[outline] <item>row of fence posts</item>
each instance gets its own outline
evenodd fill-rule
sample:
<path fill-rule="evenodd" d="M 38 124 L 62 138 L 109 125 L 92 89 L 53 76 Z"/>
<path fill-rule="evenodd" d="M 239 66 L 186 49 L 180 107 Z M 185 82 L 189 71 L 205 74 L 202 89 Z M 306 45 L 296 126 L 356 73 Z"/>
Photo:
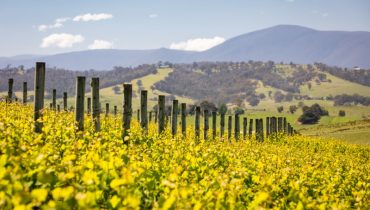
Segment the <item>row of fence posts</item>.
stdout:
<path fill-rule="evenodd" d="M 264 132 L 264 126 L 263 119 L 249 119 L 249 128 L 247 116 L 242 119 L 242 139 L 252 138 L 253 128 L 253 123 L 255 123 L 255 139 L 261 142 L 273 135 L 280 133 L 291 135 L 296 133 L 290 123 L 288 123 L 285 117 L 266 117 L 266 132 Z M 182 135 L 186 137 L 186 103 L 181 103 L 181 111 L 178 110 L 179 104 L 178 100 L 172 100 L 171 118 L 166 115 L 165 106 L 165 95 L 159 95 L 158 100 L 158 108 L 154 114 L 154 120 L 158 127 L 158 133 L 162 133 L 165 129 L 168 119 L 171 121 L 171 132 L 174 137 L 177 133 L 178 115 L 180 112 L 181 131 Z M 36 63 L 35 77 L 34 116 L 35 132 L 41 133 L 43 125 L 39 120 L 42 114 L 42 109 L 44 109 L 45 69 L 45 63 L 41 62 Z M 99 78 L 92 78 L 90 83 L 91 87 L 91 97 L 87 98 L 87 114 L 92 116 L 92 117 L 95 132 L 100 132 L 100 121 L 101 107 L 99 99 Z M 78 76 L 76 82 L 75 119 L 78 131 L 84 131 L 85 95 L 86 77 Z M 123 84 L 123 90 L 124 94 L 123 103 L 122 130 L 122 138 L 126 137 L 130 129 L 132 114 L 132 84 Z M 137 118 L 144 132 L 147 133 L 148 127 L 148 115 L 150 123 L 152 120 L 152 111 L 148 112 L 148 94 L 147 90 L 142 90 L 140 98 L 140 109 L 137 110 Z M 212 116 L 212 139 L 216 139 L 217 121 L 217 112 L 213 111 L 210 114 L 208 110 L 203 110 L 203 137 L 205 140 L 209 139 L 208 135 L 209 127 L 209 116 Z M 200 137 L 200 127 L 201 107 L 195 106 L 195 134 L 198 141 Z M 236 113 L 234 117 L 234 138 L 237 142 L 240 138 L 240 115 Z M 52 90 L 52 102 L 50 105 L 50 109 L 60 111 L 60 106 L 56 104 L 56 89 Z M 220 114 L 220 136 L 223 140 L 225 131 L 225 114 Z M 8 80 L 9 84 L 7 102 L 12 102 L 14 80 L 12 78 Z M 229 114 L 227 124 L 228 126 L 227 139 L 231 140 L 232 130 L 232 124 L 233 117 Z M 27 104 L 27 83 L 23 82 L 23 103 Z M 63 94 L 63 110 L 67 112 L 67 99 L 68 95 L 65 91 Z M 108 116 L 110 107 L 108 102 L 106 104 L 105 115 Z M 114 115 L 117 115 L 117 106 L 114 106 Z"/>

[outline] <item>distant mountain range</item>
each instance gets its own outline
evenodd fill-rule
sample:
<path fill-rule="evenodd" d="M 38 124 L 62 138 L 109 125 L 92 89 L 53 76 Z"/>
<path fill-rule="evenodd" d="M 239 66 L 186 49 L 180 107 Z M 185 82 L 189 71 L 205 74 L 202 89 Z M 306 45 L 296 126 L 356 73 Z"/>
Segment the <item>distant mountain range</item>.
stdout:
<path fill-rule="evenodd" d="M 292 62 L 302 64 L 307 64 L 317 62 L 344 67 L 350 67 L 357 66 L 365 68 L 370 68 L 370 32 L 321 31 L 299 26 L 289 25 L 280 25 L 273 27 L 241 35 L 234 38 L 230 39 L 219 45 L 206 51 L 200 52 L 193 52 L 167 49 L 165 48 L 150 50 L 92 50 L 44 56 L 30 55 L 25 55 L 6 58 L 0 58 L 0 69 L 9 64 L 13 66 L 23 65 L 26 67 L 34 66 L 36 61 L 45 61 L 49 67 L 55 67 L 64 68 L 72 70 L 87 70 L 91 69 L 100 70 L 110 70 L 114 66 L 133 66 L 144 64 L 156 63 L 159 61 L 167 61 L 175 63 L 187 63 L 197 61 L 245 61 L 252 60 L 259 61 Z"/>

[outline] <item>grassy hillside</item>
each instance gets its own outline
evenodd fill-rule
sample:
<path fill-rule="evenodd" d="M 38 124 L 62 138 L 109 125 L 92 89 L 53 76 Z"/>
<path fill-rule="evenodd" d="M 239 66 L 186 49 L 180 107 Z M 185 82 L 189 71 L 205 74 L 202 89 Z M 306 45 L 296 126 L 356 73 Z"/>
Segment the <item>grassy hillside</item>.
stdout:
<path fill-rule="evenodd" d="M 140 103 L 140 92 L 138 82 L 140 80 L 142 84 L 142 89 L 148 90 L 148 104 L 149 108 L 153 106 L 158 103 L 158 95 L 164 95 L 168 96 L 169 94 L 152 88 L 153 85 L 158 82 L 165 79 L 173 70 L 168 68 L 159 68 L 157 74 L 151 74 L 131 81 L 131 84 L 133 84 L 133 107 L 138 108 Z M 100 92 L 102 99 L 102 103 L 108 102 L 112 104 L 118 105 L 122 105 L 123 96 L 122 94 L 118 95 L 114 93 L 115 92 L 111 89 L 115 86 L 111 86 L 100 90 Z M 180 102 L 184 102 L 189 104 L 193 103 L 193 100 L 189 98 L 179 96 L 175 96 Z M 119 85 L 120 88 L 123 85 Z M 121 91 L 122 92 L 122 87 Z"/>

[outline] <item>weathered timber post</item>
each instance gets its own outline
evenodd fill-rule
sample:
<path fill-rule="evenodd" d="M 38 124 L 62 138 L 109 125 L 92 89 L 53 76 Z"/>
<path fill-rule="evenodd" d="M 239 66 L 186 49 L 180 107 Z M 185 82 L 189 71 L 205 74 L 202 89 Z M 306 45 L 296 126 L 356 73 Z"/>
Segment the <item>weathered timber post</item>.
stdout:
<path fill-rule="evenodd" d="M 260 129 L 260 141 L 263 142 L 264 140 L 264 130 L 263 119 L 260 119 L 260 127 L 259 125 Z"/>
<path fill-rule="evenodd" d="M 255 119 L 255 137 L 258 142 L 260 140 L 259 136 L 261 135 L 259 135 L 260 129 L 259 128 L 260 124 L 259 123 L 259 119 Z"/>
<path fill-rule="evenodd" d="M 165 109 L 165 96 L 163 95 L 159 95 L 158 100 L 158 133 L 160 134 L 164 131 L 165 127 L 165 116 L 166 118 Z"/>
<path fill-rule="evenodd" d="M 195 131 L 196 139 L 198 142 L 200 135 L 200 108 L 198 105 L 195 110 Z"/>
<path fill-rule="evenodd" d="M 249 122 L 249 139 L 253 138 L 252 137 L 253 131 L 253 119 L 250 119 Z"/>
<path fill-rule="evenodd" d="M 171 123 L 172 121 L 172 127 L 171 132 L 172 130 L 172 134 L 174 137 L 177 133 L 177 124 L 178 108 L 178 100 L 173 100 L 172 107 L 172 118 Z"/>
<path fill-rule="evenodd" d="M 14 80 L 13 78 L 9 78 L 8 81 L 8 102 L 10 103 L 12 102 L 13 92 L 13 88 Z"/>
<path fill-rule="evenodd" d="M 208 110 L 204 110 L 204 123 L 203 127 L 204 125 L 204 131 L 203 129 L 204 133 L 204 140 L 208 140 L 208 135 L 209 125 L 209 121 Z"/>
<path fill-rule="evenodd" d="M 52 110 L 53 108 L 53 104 L 51 102 L 49 105 L 49 109 Z"/>
<path fill-rule="evenodd" d="M 91 99 L 89 96 L 87 99 L 87 114 L 90 115 L 91 113 Z"/>
<path fill-rule="evenodd" d="M 109 103 L 106 103 L 105 113 L 105 117 L 108 117 L 110 112 L 110 107 Z"/>
<path fill-rule="evenodd" d="M 239 114 L 235 113 L 235 118 L 234 127 L 235 125 L 234 132 L 234 137 L 237 142 L 239 140 L 240 130 L 240 125 Z"/>
<path fill-rule="evenodd" d="M 36 65 L 35 76 L 35 80 L 34 85 L 35 85 L 34 89 L 35 93 L 34 104 L 34 118 L 35 132 L 37 133 L 41 133 L 42 131 L 43 124 L 42 122 L 38 122 L 38 120 L 42 115 L 42 110 L 44 107 L 44 98 L 45 78 L 45 63 L 41 62 L 37 62 Z"/>
<path fill-rule="evenodd" d="M 140 122 L 140 109 L 137 109 L 137 121 Z"/>
<path fill-rule="evenodd" d="M 155 119 L 155 123 L 159 122 L 158 121 L 158 107 L 155 111 L 154 117 Z"/>
<path fill-rule="evenodd" d="M 66 111 L 67 111 L 68 107 L 67 101 L 68 99 L 67 100 L 68 96 L 67 92 L 64 92 L 63 95 L 63 110 Z"/>
<path fill-rule="evenodd" d="M 228 117 L 228 140 L 231 141 L 232 129 L 232 117 L 230 114 Z"/>
<path fill-rule="evenodd" d="M 57 111 L 60 112 L 60 105 L 58 103 L 57 107 Z"/>
<path fill-rule="evenodd" d="M 100 107 L 100 103 L 99 84 L 99 78 L 92 78 L 91 81 L 92 99 L 92 119 L 94 126 L 95 133 L 100 131 L 100 112 L 101 112 Z"/>
<path fill-rule="evenodd" d="M 122 117 L 123 123 L 122 121 L 123 131 L 122 135 L 123 141 L 125 137 L 128 136 L 128 131 L 130 130 L 130 126 L 132 114 L 132 84 L 123 84 L 124 92 L 123 111 L 123 119 Z"/>
<path fill-rule="evenodd" d="M 55 112 L 56 108 L 56 89 L 53 89 L 52 92 L 52 108 Z"/>
<path fill-rule="evenodd" d="M 181 103 L 181 122 L 182 130 L 182 134 L 185 138 L 186 134 L 186 103 Z"/>
<path fill-rule="evenodd" d="M 266 138 L 268 138 L 270 134 L 270 117 L 266 117 Z"/>
<path fill-rule="evenodd" d="M 78 78 L 77 76 L 76 93 L 76 97 L 75 108 L 76 106 L 75 113 L 75 120 L 77 123 L 77 127 L 78 131 L 83 131 L 84 129 L 84 104 L 85 92 L 85 88 L 86 78 L 81 76 L 79 76 Z"/>
<path fill-rule="evenodd" d="M 153 121 L 152 120 L 152 111 L 149 111 L 149 122 Z"/>
<path fill-rule="evenodd" d="M 282 117 L 278 117 L 278 133 L 281 133 L 283 130 L 283 126 Z"/>
<path fill-rule="evenodd" d="M 147 133 L 148 129 L 148 121 L 147 104 L 147 97 L 148 91 L 146 90 L 142 90 L 141 93 L 140 103 L 141 115 L 141 119 L 140 123 L 143 130 L 144 128 L 145 133 Z"/>
<path fill-rule="evenodd" d="M 216 125 L 217 121 L 217 113 L 216 111 L 212 111 L 212 139 L 214 140 L 216 137 L 217 123 Z"/>
<path fill-rule="evenodd" d="M 220 136 L 222 140 L 223 138 L 225 127 L 225 114 L 223 113 L 221 113 L 220 120 Z"/>
<path fill-rule="evenodd" d="M 247 135 L 247 117 L 244 117 L 243 120 L 243 140 L 245 140 Z"/>
<path fill-rule="evenodd" d="M 117 106 L 115 104 L 114 109 L 114 116 L 117 116 Z"/>
<path fill-rule="evenodd" d="M 23 82 L 23 104 L 27 104 L 27 82 Z"/>
<path fill-rule="evenodd" d="M 284 134 L 287 134 L 287 120 L 285 116 L 283 119 L 283 130 Z"/>

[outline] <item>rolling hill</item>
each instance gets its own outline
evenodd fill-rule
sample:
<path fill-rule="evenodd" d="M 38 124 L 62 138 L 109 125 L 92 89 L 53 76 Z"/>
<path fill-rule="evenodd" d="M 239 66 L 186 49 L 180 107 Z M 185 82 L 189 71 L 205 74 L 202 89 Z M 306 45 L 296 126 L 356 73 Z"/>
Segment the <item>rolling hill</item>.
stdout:
<path fill-rule="evenodd" d="M 366 68 L 370 68 L 370 60 L 367 58 L 370 53 L 370 32 L 323 31 L 316 30 L 304 27 L 291 25 L 281 25 L 277 26 L 241 35 L 230 39 L 219 45 L 206 51 L 200 52 L 193 52 L 167 49 L 163 48 L 151 50 L 92 50 L 44 56 L 27 55 L 5 58 L 0 58 L 0 67 L 4 67 L 9 64 L 13 66 L 23 65 L 26 67 L 32 67 L 36 61 L 46 61 L 49 67 L 56 67 L 74 70 L 108 70 L 115 66 L 134 66 L 146 63 L 155 63 L 159 61 L 167 61 L 175 63 L 189 63 L 195 61 L 246 61 L 251 60 L 266 61 L 271 60 L 277 62 L 291 62 L 303 64 L 318 62 L 344 67 L 349 67 L 358 66 Z"/>

